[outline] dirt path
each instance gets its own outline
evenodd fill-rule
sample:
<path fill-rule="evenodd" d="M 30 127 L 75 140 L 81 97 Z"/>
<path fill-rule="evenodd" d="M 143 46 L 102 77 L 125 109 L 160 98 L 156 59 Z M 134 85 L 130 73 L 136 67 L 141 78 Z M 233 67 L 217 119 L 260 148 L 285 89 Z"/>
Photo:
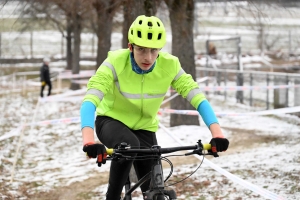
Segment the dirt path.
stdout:
<path fill-rule="evenodd" d="M 96 192 L 92 191 L 99 186 L 107 183 L 109 172 L 104 172 L 106 173 L 97 174 L 89 179 L 82 182 L 76 182 L 68 186 L 57 188 L 52 191 L 40 193 L 34 195 L 30 195 L 29 198 L 35 200 L 43 200 L 47 199 L 52 200 L 75 200 L 90 199 L 94 196 L 96 196 Z M 240 129 L 235 129 L 224 127 L 223 128 L 232 132 L 232 136 L 230 139 L 230 147 L 226 153 L 227 154 L 233 154 L 244 149 L 248 149 L 257 146 L 257 144 L 270 142 L 278 140 L 278 137 L 269 136 L 265 136 L 257 135 L 255 130 L 251 131 L 247 131 Z M 192 157 L 171 157 L 170 159 L 173 164 L 175 169 L 179 166 L 185 164 L 190 164 L 199 163 L 199 160 L 197 158 L 190 156 Z M 165 163 L 163 167 L 168 167 Z"/>
<path fill-rule="evenodd" d="M 31 200 L 75 200 L 90 199 L 95 193 L 93 190 L 99 186 L 107 183 L 108 181 L 109 172 L 102 172 L 82 182 L 76 182 L 68 186 L 57 188 L 51 191 L 47 192 L 43 192 L 32 195 L 28 195 Z M 199 162 L 199 160 L 194 157 L 190 156 L 192 157 L 180 157 L 180 159 L 177 157 L 170 158 L 173 164 L 174 168 L 184 164 L 191 164 Z M 164 167 L 168 167 L 166 163 L 164 161 L 163 165 Z"/>
<path fill-rule="evenodd" d="M 107 183 L 108 177 L 108 172 L 105 172 L 100 174 L 100 173 L 82 182 L 76 182 L 71 184 L 71 185 L 63 187 L 53 189 L 52 191 L 47 192 L 43 192 L 32 195 L 29 196 L 29 199 L 34 200 L 61 200 L 90 199 L 89 194 L 93 193 L 92 190 L 93 190 L 100 185 L 105 184 Z"/>

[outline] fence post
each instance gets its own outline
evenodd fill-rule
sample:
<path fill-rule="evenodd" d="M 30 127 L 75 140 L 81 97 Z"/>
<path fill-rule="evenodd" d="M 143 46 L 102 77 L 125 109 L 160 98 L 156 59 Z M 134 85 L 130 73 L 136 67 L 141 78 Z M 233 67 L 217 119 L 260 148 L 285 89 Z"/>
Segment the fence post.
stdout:
<path fill-rule="evenodd" d="M 294 90 L 294 106 L 300 106 L 300 87 L 298 86 L 299 87 L 295 87 Z M 294 81 L 294 85 L 300 85 L 300 81 L 299 78 L 295 78 Z M 300 112 L 298 112 L 294 114 L 297 116 L 300 117 Z"/>
<path fill-rule="evenodd" d="M 237 86 L 243 86 L 243 74 L 242 72 L 238 72 L 237 75 Z M 237 103 L 243 103 L 243 91 L 241 90 L 242 91 L 237 91 L 236 94 Z"/>
<path fill-rule="evenodd" d="M 239 72 L 237 74 L 237 86 L 243 86 L 243 65 L 241 59 L 241 45 L 242 45 L 241 41 L 241 37 L 239 37 L 238 40 L 238 57 L 237 55 L 238 61 L 238 70 Z M 237 91 L 236 94 L 236 98 L 238 103 L 243 103 L 243 91 L 241 90 L 242 91 Z"/>
<path fill-rule="evenodd" d="M 224 76 L 224 82 L 225 88 L 227 86 L 227 82 L 228 76 L 227 72 L 225 69 Z M 227 99 L 227 90 L 224 91 L 224 97 L 226 101 Z"/>
<path fill-rule="evenodd" d="M 1 31 L 0 34 L 0 59 L 1 57 L 1 49 L 2 45 L 1 42 L 2 40 L 1 35 Z"/>
<path fill-rule="evenodd" d="M 284 108 L 286 105 L 286 89 L 274 89 L 274 106 L 275 110 L 277 108 Z M 284 77 L 280 76 L 274 76 L 274 85 L 285 85 L 285 82 Z"/>
<path fill-rule="evenodd" d="M 266 108 L 268 111 L 269 107 L 269 89 L 267 89 L 266 92 Z M 269 86 L 270 78 L 269 79 L 269 74 L 267 74 L 266 77 L 266 82 L 267 86 Z"/>
<path fill-rule="evenodd" d="M 63 58 L 64 55 L 64 36 L 62 33 L 61 42 L 61 54 Z"/>
<path fill-rule="evenodd" d="M 250 98 L 249 99 L 250 103 L 249 101 L 251 107 L 253 105 L 252 100 L 252 90 L 250 90 Z M 250 86 L 253 86 L 253 76 L 251 72 L 250 75 Z"/>
<path fill-rule="evenodd" d="M 288 107 L 289 105 L 289 89 L 288 87 L 285 91 L 286 95 L 284 96 L 286 97 L 285 100 L 285 106 Z M 287 74 L 285 84 L 288 85 L 289 85 L 289 77 Z"/>
<path fill-rule="evenodd" d="M 33 57 L 33 33 L 34 32 L 30 31 L 30 50 L 31 60 Z"/>
<path fill-rule="evenodd" d="M 292 48 L 292 37 L 291 30 L 288 31 L 289 39 L 289 54 L 288 59 L 291 60 Z"/>
<path fill-rule="evenodd" d="M 217 86 L 220 86 L 221 84 L 221 72 L 218 71 L 217 73 L 217 77 L 216 75 L 217 78 L 216 83 L 217 81 Z M 216 94 L 220 95 L 220 91 L 216 91 Z"/>

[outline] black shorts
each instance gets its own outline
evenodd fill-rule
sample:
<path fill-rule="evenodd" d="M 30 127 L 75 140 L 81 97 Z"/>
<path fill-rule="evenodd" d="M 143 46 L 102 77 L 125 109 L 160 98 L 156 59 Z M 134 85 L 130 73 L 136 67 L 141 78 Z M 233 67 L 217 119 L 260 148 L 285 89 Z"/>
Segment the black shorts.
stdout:
<path fill-rule="evenodd" d="M 119 121 L 109 117 L 103 116 L 97 116 L 95 124 L 96 132 L 98 139 L 108 148 L 112 148 L 116 147 L 119 143 L 125 142 L 133 147 L 138 147 L 142 148 L 145 147 L 150 147 L 157 144 L 157 140 L 155 132 L 144 130 L 133 130 L 129 129 L 126 125 Z M 154 161 L 153 159 L 148 159 L 144 160 L 137 160 L 129 162 L 127 161 L 120 161 L 117 163 L 112 162 L 110 171 L 109 186 L 108 193 L 113 193 L 109 191 L 114 191 L 115 194 L 120 192 L 121 195 L 121 189 L 124 185 L 128 177 L 130 169 L 133 163 L 138 179 L 142 178 L 145 175 L 151 170 L 151 166 Z M 144 192 L 148 189 L 150 182 L 148 181 L 141 186 L 141 190 Z M 141 157 L 141 154 L 136 155 Z M 108 196 L 111 194 L 107 194 L 107 198 Z"/>

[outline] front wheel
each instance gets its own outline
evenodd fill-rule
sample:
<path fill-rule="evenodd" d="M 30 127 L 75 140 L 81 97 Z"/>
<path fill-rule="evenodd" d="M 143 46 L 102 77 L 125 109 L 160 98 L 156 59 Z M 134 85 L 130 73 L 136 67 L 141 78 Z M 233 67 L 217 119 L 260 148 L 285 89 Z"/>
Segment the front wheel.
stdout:
<path fill-rule="evenodd" d="M 165 200 L 165 196 L 166 196 L 170 197 L 167 199 L 172 200 L 177 200 L 177 198 L 176 194 L 174 190 L 154 190 L 156 191 L 146 192 L 144 194 L 144 200 Z"/>

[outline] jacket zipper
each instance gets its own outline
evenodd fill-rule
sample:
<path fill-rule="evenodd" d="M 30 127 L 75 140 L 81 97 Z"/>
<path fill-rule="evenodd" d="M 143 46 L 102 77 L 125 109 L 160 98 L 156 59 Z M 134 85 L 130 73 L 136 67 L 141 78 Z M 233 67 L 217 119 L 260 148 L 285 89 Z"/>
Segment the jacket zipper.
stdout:
<path fill-rule="evenodd" d="M 140 117 L 137 121 L 133 127 L 134 130 L 135 127 L 142 118 L 143 116 L 143 88 L 144 80 L 145 76 L 144 78 L 145 75 L 143 73 L 142 77 L 141 86 L 141 108 Z"/>

